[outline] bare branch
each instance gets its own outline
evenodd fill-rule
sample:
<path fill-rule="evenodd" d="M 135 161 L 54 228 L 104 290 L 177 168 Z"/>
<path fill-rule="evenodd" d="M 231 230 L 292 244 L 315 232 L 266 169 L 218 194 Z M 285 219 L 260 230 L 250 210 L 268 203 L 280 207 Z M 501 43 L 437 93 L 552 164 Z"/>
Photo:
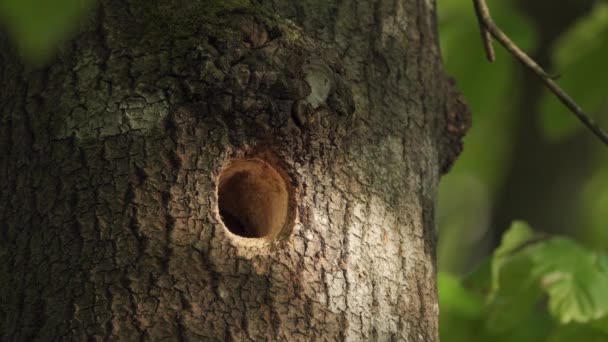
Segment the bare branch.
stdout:
<path fill-rule="evenodd" d="M 474 5 L 478 20 L 484 48 L 486 53 L 487 59 L 491 62 L 495 62 L 495 52 L 493 47 L 493 43 L 491 33 L 487 29 L 482 19 L 485 16 L 490 17 L 488 8 L 485 1 L 474 1 Z"/>
<path fill-rule="evenodd" d="M 556 77 L 550 75 L 522 50 L 495 24 L 491 16 L 485 0 L 473 0 L 481 31 L 485 50 L 489 60 L 493 62 L 495 58 L 492 43 L 492 37 L 494 38 L 517 59 L 526 67 L 533 71 L 558 98 L 579 120 L 601 140 L 604 144 L 608 145 L 608 133 L 597 125 L 595 121 L 583 111 L 581 107 L 553 80 Z"/>

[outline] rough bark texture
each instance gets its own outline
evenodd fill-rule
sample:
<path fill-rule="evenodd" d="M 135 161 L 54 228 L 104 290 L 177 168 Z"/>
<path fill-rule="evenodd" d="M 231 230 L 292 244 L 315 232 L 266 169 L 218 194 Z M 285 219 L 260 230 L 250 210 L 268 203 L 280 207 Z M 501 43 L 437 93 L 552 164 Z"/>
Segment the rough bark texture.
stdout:
<path fill-rule="evenodd" d="M 467 122 L 466 112 L 442 72 L 435 29 L 433 1 L 423 0 L 247 1 L 100 1 L 96 14 L 46 68 L 25 68 L 8 48 L 0 56 L 0 341 L 60 340 L 191 340 L 378 340 L 437 341 L 434 209 L 438 178 L 456 156 Z M 295 220 L 274 240 L 240 238 L 228 232 L 219 215 L 216 188 L 220 171 L 234 159 L 262 159 L 283 171 L 293 192 Z"/>

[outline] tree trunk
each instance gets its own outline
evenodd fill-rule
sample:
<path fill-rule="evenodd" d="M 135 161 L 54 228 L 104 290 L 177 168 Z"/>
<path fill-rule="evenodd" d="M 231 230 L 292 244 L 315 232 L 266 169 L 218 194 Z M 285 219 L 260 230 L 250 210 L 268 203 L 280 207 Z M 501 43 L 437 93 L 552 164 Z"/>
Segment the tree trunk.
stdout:
<path fill-rule="evenodd" d="M 434 3 L 428 0 L 404 0 L 180 1 L 100 1 L 96 13 L 48 66 L 28 69 L 1 40 L 0 153 L 0 341 L 63 340 L 181 340 L 377 340 L 438 341 L 434 209 L 438 179 L 459 152 L 468 121 L 467 111 L 442 71 L 434 20 Z"/>

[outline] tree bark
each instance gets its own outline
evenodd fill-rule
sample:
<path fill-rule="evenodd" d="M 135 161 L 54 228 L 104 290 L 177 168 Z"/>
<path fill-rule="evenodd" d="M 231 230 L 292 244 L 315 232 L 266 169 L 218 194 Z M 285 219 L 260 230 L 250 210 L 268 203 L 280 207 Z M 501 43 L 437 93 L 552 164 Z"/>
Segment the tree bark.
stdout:
<path fill-rule="evenodd" d="M 434 2 L 427 0 L 242 1 L 103 1 L 77 34 L 46 67 L 24 67 L 5 40 L 1 40 L 0 159 L 0 341 L 63 340 L 182 340 L 377 340 L 438 341 L 434 212 L 438 179 L 457 155 L 469 120 L 467 110 L 442 71 L 436 33 Z"/>

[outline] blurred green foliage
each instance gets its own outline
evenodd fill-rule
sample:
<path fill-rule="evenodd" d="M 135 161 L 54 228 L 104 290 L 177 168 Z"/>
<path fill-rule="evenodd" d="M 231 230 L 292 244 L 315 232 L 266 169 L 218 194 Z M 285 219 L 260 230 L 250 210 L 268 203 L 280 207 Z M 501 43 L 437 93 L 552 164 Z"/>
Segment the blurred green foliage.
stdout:
<path fill-rule="evenodd" d="M 0 25 L 8 31 L 24 57 L 31 62 L 40 62 L 50 57 L 64 40 L 77 29 L 79 21 L 93 6 L 94 0 L 0 0 Z"/>
<path fill-rule="evenodd" d="M 497 45 L 497 60 L 493 63 L 488 63 L 481 43 L 478 25 L 471 2 L 459 0 L 444 0 L 439 4 L 441 49 L 446 69 L 456 79 L 458 88 L 464 95 L 474 115 L 474 128 L 467 135 L 467 151 L 461 157 L 453 173 L 459 173 L 459 168 L 463 165 L 475 170 L 478 178 L 493 189 L 500 181 L 508 153 L 509 146 L 506 134 L 510 125 L 510 118 L 508 114 L 513 108 L 511 87 L 515 76 L 513 58 Z M 492 2 L 493 16 L 505 31 L 527 51 L 534 46 L 536 39 L 532 25 L 526 18 L 518 14 L 510 5 L 510 0 L 497 0 Z"/>
<path fill-rule="evenodd" d="M 562 76 L 559 81 L 560 85 L 587 111 L 591 114 L 597 114 L 608 109 L 608 68 L 604 65 L 608 60 L 608 10 L 608 3 L 598 2 L 591 14 L 578 20 L 556 43 L 554 47 L 554 58 L 555 68 Z M 548 139 L 557 140 L 571 135 L 583 127 L 574 116 L 569 114 L 567 109 L 549 92 L 545 92 L 541 108 L 543 131 Z M 603 125 L 608 124 L 608 120 L 599 120 Z"/>
<path fill-rule="evenodd" d="M 461 278 L 445 273 L 439 273 L 440 317 L 440 332 L 442 341 L 454 342 L 467 341 L 608 341 L 608 256 L 584 248 L 570 239 L 559 237 L 550 238 L 535 232 L 523 222 L 515 222 L 505 234 L 502 243 L 495 251 L 489 260 L 469 275 Z"/>
<path fill-rule="evenodd" d="M 572 189 L 567 198 L 557 199 L 575 208 L 581 221 L 564 232 L 571 238 L 536 233 L 523 222 L 514 223 L 490 257 L 483 259 L 487 249 L 492 247 L 486 237 L 500 227 L 492 227 L 492 216 L 505 208 L 495 207 L 501 191 L 513 184 L 506 183 L 507 173 L 522 156 L 513 152 L 521 99 L 522 68 L 496 44 L 498 55 L 497 63 L 488 63 L 485 58 L 472 5 L 469 1 L 445 0 L 438 3 L 441 44 L 446 70 L 456 78 L 458 87 L 468 101 L 473 113 L 473 126 L 466 138 L 464 152 L 452 171 L 442 179 L 439 198 L 438 222 L 440 233 L 438 254 L 439 266 L 440 326 L 441 340 L 447 342 L 470 341 L 608 341 L 608 162 L 604 146 L 594 140 L 595 145 L 577 144 L 578 154 L 556 156 L 576 165 L 582 154 L 593 162 L 589 165 L 581 165 L 582 174 L 591 174 L 581 182 L 562 185 Z M 551 71 L 561 75 L 558 83 L 592 116 L 604 127 L 608 126 L 608 68 L 604 65 L 608 59 L 608 2 L 598 0 L 591 11 L 580 17 L 550 45 Z M 586 139 L 584 126 L 549 92 L 544 91 L 538 101 L 525 115 L 533 115 L 537 118 L 538 134 L 548 146 L 558 146 Z M 523 16 L 516 8 L 514 0 L 496 0 L 489 3 L 495 20 L 512 39 L 526 51 L 534 52 L 538 45 L 537 31 L 541 24 Z M 538 202 L 536 210 L 548 215 L 558 215 L 547 202 Z M 559 169 L 546 169 L 545 173 L 566 172 Z M 531 178 L 518 180 L 523 183 L 540 181 Z M 547 8 L 546 15 L 560 8 L 557 3 L 555 8 Z M 479 264 L 471 271 L 467 271 L 472 263 Z M 549 160 L 555 156 L 537 156 Z M 522 199 L 529 195 L 521 192 Z"/>
<path fill-rule="evenodd" d="M 453 244 L 443 244 L 438 252 L 440 264 L 449 269 L 459 268 L 461 263 L 467 261 L 458 257 L 462 250 L 476 243 L 486 233 L 491 207 L 491 195 L 499 189 L 507 165 L 510 161 L 510 145 L 509 134 L 512 123 L 512 116 L 508 114 L 514 110 L 513 93 L 512 85 L 516 80 L 517 75 L 512 57 L 496 45 L 497 60 L 490 64 L 486 59 L 481 42 L 478 23 L 471 2 L 459 0 L 443 0 L 438 6 L 441 47 L 446 70 L 457 80 L 457 86 L 466 99 L 473 114 L 473 127 L 466 135 L 464 152 L 448 175 L 443 177 L 439 197 L 439 208 L 438 223 L 441 229 L 441 241 L 460 241 Z M 536 39 L 532 24 L 524 17 L 514 10 L 509 0 L 497 0 L 492 2 L 492 12 L 497 22 L 523 48 L 529 51 L 535 44 Z"/>
<path fill-rule="evenodd" d="M 514 154 L 517 120 L 521 107 L 522 67 L 496 43 L 497 61 L 491 64 L 485 59 L 478 26 L 472 5 L 469 1 L 455 0 L 444 0 L 438 3 L 439 26 L 442 52 L 446 69 L 457 81 L 457 87 L 467 100 L 473 114 L 473 126 L 466 136 L 464 151 L 452 170 L 442 178 L 439 194 L 438 223 L 440 234 L 438 257 L 440 269 L 459 273 L 469 267 L 471 260 L 486 253 L 478 247 L 492 230 L 505 227 L 491 227 L 492 216 L 504 208 L 495 207 L 500 192 L 510 185 L 505 183 L 508 169 L 523 156 Z M 608 59 L 608 2 L 598 0 L 591 12 L 581 17 L 560 36 L 551 47 L 552 71 L 562 76 L 557 82 L 592 116 L 604 127 L 608 128 L 608 69 L 605 64 Z M 569 198 L 561 199 L 577 209 L 581 221 L 579 226 L 571 228 L 571 234 L 592 247 L 608 249 L 608 163 L 604 146 L 597 142 L 593 148 L 561 157 L 575 163 L 582 154 L 589 155 L 593 162 L 592 176 L 584 187 L 575 189 Z M 558 144 L 575 139 L 575 135 L 591 135 L 577 119 L 548 91 L 543 91 L 538 108 L 530 108 L 528 115 L 536 115 L 539 126 L 538 135 L 545 138 L 546 144 Z M 523 50 L 533 52 L 538 46 L 537 30 L 539 24 L 523 15 L 515 6 L 515 0 L 495 0 L 489 3 L 495 21 Z M 546 210 L 548 215 L 560 215 L 540 201 L 537 210 Z M 560 8 L 557 4 L 555 8 L 547 8 L 547 17 Z M 561 171 L 548 169 L 547 173 Z M 535 182 L 539 179 L 521 180 Z"/>

